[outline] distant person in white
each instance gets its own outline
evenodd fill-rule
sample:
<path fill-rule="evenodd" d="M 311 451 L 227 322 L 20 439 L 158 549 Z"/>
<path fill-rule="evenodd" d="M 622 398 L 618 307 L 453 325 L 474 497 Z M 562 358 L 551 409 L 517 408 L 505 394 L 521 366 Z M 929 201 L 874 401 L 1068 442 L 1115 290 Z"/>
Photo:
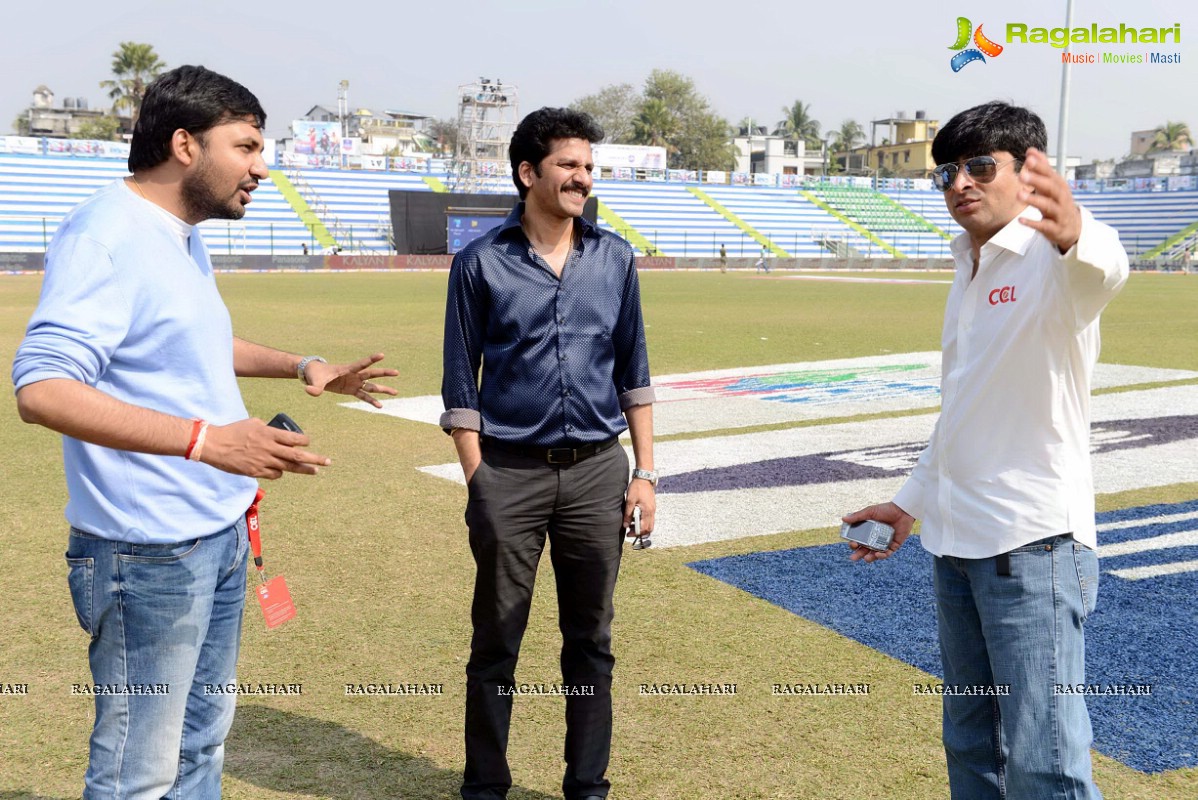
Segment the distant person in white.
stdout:
<path fill-rule="evenodd" d="M 1091 725 L 1083 696 L 1059 693 L 1057 685 L 1084 683 L 1084 622 L 1095 606 L 1098 580 L 1093 488 L 1089 451 L 1089 404 L 1092 373 L 1100 350 L 1099 315 L 1128 279 L 1128 259 L 1115 231 L 1075 204 L 1066 181 L 1053 171 L 1044 152 L 1047 136 L 1042 120 L 1029 110 L 994 101 L 959 113 L 943 127 L 933 142 L 934 184 L 943 191 L 950 214 L 965 231 L 950 245 L 957 271 L 947 302 L 942 338 L 942 410 L 930 441 L 909 478 L 892 502 L 871 506 L 844 517 L 846 522 L 876 519 L 896 528 L 890 550 L 878 552 L 854 544 L 850 559 L 870 562 L 888 558 L 909 538 L 915 518 L 923 519 L 920 541 L 932 555 L 944 680 L 943 735 L 952 797 L 964 800 L 1102 797 L 1091 776 Z M 1009 694 L 949 695 L 948 690 L 1009 686 Z"/>

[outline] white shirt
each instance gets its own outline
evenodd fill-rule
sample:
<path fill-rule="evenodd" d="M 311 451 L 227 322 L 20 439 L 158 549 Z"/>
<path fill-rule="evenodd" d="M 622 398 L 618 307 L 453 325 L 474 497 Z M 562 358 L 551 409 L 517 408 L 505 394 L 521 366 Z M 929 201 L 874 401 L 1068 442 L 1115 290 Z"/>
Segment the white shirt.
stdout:
<path fill-rule="evenodd" d="M 1053 535 L 1072 533 L 1077 541 L 1096 548 L 1093 489 L 1089 450 L 1090 386 L 1100 347 L 1099 314 L 1128 279 L 1128 259 L 1115 231 L 1083 209 L 1080 241 L 1063 257 L 1052 241 L 1014 219 L 981 247 L 977 275 L 971 280 L 973 261 L 969 234 L 961 234 L 951 245 L 957 272 L 947 301 L 942 338 L 942 408 L 930 441 L 894 503 L 923 522 L 920 540 L 929 553 L 983 559 Z M 1040 212 L 1030 205 L 1019 216 L 1040 220 Z"/>
<path fill-rule="evenodd" d="M 181 248 L 184 253 L 190 254 L 190 237 L 196 227 L 186 222 L 160 206 L 150 201 L 125 183 L 126 188 L 154 211 L 174 234 L 179 243 Z"/>

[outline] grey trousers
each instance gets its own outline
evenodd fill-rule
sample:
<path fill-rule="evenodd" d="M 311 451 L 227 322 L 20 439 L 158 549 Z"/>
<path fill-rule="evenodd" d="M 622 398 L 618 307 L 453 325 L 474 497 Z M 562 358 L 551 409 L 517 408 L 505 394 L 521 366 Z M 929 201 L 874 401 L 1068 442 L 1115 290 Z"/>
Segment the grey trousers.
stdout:
<path fill-rule="evenodd" d="M 505 797 L 512 781 L 506 757 L 516 663 L 529 612 L 538 563 L 548 536 L 557 592 L 560 628 L 563 639 L 561 654 L 562 684 L 574 693 L 566 695 L 565 798 L 607 794 L 610 784 L 604 776 L 609 762 L 612 725 L 611 678 L 614 661 L 611 651 L 613 596 L 623 546 L 622 515 L 629 470 L 628 457 L 619 445 L 575 464 L 559 465 L 489 447 L 483 442 L 483 461 L 469 483 L 466 519 L 477 572 L 472 611 L 473 635 L 467 673 L 465 729 L 466 761 L 462 797 L 471 800 Z"/>

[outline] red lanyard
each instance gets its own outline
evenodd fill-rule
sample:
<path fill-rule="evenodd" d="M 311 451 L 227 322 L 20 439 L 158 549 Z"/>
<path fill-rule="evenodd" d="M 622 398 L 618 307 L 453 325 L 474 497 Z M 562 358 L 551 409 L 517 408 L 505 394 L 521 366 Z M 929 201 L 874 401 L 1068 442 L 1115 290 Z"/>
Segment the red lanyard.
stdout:
<path fill-rule="evenodd" d="M 258 508 L 259 503 L 265 496 L 264 489 L 258 488 L 255 499 L 246 512 L 247 529 L 251 550 L 261 583 L 266 583 L 262 554 L 261 538 Z"/>

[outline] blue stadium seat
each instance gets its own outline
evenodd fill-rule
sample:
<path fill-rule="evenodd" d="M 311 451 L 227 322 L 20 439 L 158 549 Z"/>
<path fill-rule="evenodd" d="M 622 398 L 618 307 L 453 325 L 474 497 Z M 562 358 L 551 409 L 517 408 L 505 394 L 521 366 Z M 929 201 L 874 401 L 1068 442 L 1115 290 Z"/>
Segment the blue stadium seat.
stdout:
<path fill-rule="evenodd" d="M 102 186 L 128 174 L 125 160 L 8 154 L 0 154 L 0 252 L 34 252 L 43 250 L 67 212 Z M 201 223 L 200 228 L 211 252 L 217 254 L 299 254 L 303 243 L 312 241 L 310 233 L 271 181 L 267 179 L 260 183 L 243 219 L 235 221 L 211 220 Z"/>

